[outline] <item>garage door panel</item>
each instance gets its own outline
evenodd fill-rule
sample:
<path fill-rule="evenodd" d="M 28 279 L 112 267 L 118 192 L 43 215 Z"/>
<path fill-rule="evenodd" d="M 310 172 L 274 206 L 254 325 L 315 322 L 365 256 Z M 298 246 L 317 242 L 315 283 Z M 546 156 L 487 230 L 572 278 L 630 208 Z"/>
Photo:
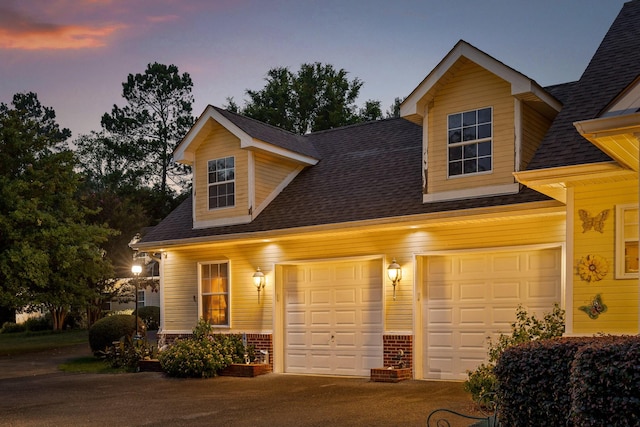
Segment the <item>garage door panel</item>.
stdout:
<path fill-rule="evenodd" d="M 346 310 L 335 311 L 335 320 L 334 324 L 337 326 L 343 326 L 356 327 L 357 323 L 357 313 L 355 310 L 351 310 L 345 311 Z"/>
<path fill-rule="evenodd" d="M 331 324 L 331 317 L 332 313 L 328 310 L 312 310 L 308 313 L 310 314 L 310 319 L 312 324 L 318 326 L 327 326 Z"/>
<path fill-rule="evenodd" d="M 344 304 L 342 305 L 355 304 L 356 302 L 356 296 L 357 292 L 356 289 L 340 289 L 335 291 L 335 300 L 336 304 Z"/>
<path fill-rule="evenodd" d="M 511 282 L 496 281 L 491 284 L 492 296 L 494 300 L 516 300 L 520 299 L 521 295 L 521 285 L 520 281 L 509 281 Z"/>
<path fill-rule="evenodd" d="M 553 303 L 560 302 L 562 265 L 561 248 L 537 250 L 524 249 L 520 250 L 440 256 L 428 256 L 422 259 L 424 275 L 422 293 L 428 297 L 422 300 L 423 355 L 423 370 L 425 378 L 466 380 L 466 371 L 474 369 L 487 358 L 487 337 L 491 336 L 495 341 L 501 332 L 508 333 L 515 318 L 516 309 L 520 303 L 531 313 L 539 311 L 539 316 L 553 308 Z"/>
<path fill-rule="evenodd" d="M 458 322 L 461 327 L 472 325 L 478 325 L 483 326 L 487 323 L 486 320 L 486 307 L 460 307 L 459 312 L 459 318 Z"/>
<path fill-rule="evenodd" d="M 381 275 L 382 267 L 380 260 L 319 263 L 289 267 L 294 270 L 305 270 L 305 274 L 292 275 L 286 273 L 289 268 L 285 265 L 283 277 L 307 277 L 308 281 L 298 282 L 285 280 L 283 284 L 285 299 L 284 303 L 285 317 L 285 372 L 358 376 L 368 376 L 371 367 L 382 366 L 383 346 L 382 340 L 383 324 L 383 291 Z M 300 360 L 304 356 L 304 365 Z M 308 323 L 302 324 L 303 318 Z"/>
<path fill-rule="evenodd" d="M 486 292 L 488 291 L 486 283 L 460 283 L 459 288 L 459 299 L 462 301 L 482 301 L 486 299 Z"/>
<path fill-rule="evenodd" d="M 558 280 L 552 280 L 548 281 L 530 281 L 526 283 L 527 288 L 528 292 L 527 292 L 529 299 L 542 298 L 546 300 L 550 298 L 559 298 L 559 290 L 560 284 Z"/>
<path fill-rule="evenodd" d="M 329 305 L 331 302 L 331 292 L 325 289 L 319 290 L 313 289 L 309 291 L 310 299 L 309 303 L 315 305 Z"/>

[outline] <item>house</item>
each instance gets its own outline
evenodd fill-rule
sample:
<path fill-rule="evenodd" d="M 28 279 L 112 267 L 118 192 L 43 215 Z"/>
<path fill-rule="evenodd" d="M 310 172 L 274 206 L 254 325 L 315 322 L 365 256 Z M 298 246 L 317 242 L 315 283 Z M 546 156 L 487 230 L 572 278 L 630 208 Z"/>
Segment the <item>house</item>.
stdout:
<path fill-rule="evenodd" d="M 519 303 L 540 315 L 558 303 L 567 310 L 566 334 L 639 333 L 638 250 L 638 142 L 640 130 L 640 0 L 626 3 L 579 81 L 543 88 L 532 79 L 465 41 L 459 41 L 403 102 L 400 117 L 298 136 L 210 105 L 176 149 L 175 159 L 193 168 L 193 195 L 134 246 L 135 250 L 158 254 L 160 261 L 162 334 L 169 340 L 190 333 L 199 318 L 204 317 L 221 332 L 246 333 L 251 344 L 269 350 L 274 372 L 367 376 L 371 368 L 392 365 L 401 350 L 414 378 L 460 380 L 486 358 L 486 337 L 508 331 Z"/>

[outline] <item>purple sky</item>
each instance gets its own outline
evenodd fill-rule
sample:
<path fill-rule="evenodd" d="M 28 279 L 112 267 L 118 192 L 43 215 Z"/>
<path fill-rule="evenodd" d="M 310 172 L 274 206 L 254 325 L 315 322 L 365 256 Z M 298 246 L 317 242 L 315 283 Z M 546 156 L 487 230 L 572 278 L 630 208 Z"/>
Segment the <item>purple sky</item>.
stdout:
<path fill-rule="evenodd" d="M 199 115 L 208 104 L 223 106 L 229 96 L 242 106 L 246 89 L 262 89 L 267 70 L 284 65 L 296 72 L 302 63 L 319 61 L 347 71 L 364 82 L 358 105 L 369 99 L 381 100 L 384 112 L 396 97 L 406 97 L 461 38 L 545 86 L 578 79 L 625 1 L 621 0 L 320 0 L 0 0 L 0 102 L 9 103 L 16 92 L 35 91 L 42 103 L 55 109 L 60 124 L 71 129 L 74 136 L 100 129 L 100 117 L 115 104 L 122 106 L 121 85 L 129 73 L 143 73 L 149 63 L 175 64 L 181 72 L 189 72 L 194 82 L 194 114 Z"/>

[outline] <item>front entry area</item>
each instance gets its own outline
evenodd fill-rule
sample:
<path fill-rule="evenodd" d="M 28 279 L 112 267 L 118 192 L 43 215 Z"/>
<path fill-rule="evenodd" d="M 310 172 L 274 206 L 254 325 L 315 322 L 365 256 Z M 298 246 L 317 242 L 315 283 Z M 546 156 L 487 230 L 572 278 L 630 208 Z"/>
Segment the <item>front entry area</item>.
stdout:
<path fill-rule="evenodd" d="M 375 259 L 327 262 L 316 262 L 297 265 L 287 265 L 283 266 L 284 348 L 284 371 L 289 373 L 358 376 L 369 376 L 371 368 L 383 366 L 383 293 L 382 260 Z"/>
<path fill-rule="evenodd" d="M 487 359 L 487 337 L 497 338 L 500 333 L 509 333 L 518 304 L 522 304 L 529 312 L 539 317 L 552 310 L 554 303 L 561 303 L 562 251 L 560 247 L 540 249 L 516 249 L 504 251 L 459 253 L 447 255 L 432 255 L 421 257 L 423 276 L 421 287 L 423 298 L 421 303 L 422 321 L 421 325 L 423 348 L 422 372 L 425 379 L 466 380 L 468 370 L 473 370 Z"/>

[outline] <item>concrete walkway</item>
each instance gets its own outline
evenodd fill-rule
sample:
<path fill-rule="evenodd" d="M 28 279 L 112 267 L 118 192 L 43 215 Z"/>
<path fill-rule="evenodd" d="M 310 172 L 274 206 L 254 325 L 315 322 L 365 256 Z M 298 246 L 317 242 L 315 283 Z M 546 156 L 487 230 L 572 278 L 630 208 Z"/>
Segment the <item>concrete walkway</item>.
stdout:
<path fill-rule="evenodd" d="M 86 345 L 50 352 L 0 359 L 0 426 L 9 426 L 242 426 L 424 426 L 428 414 L 434 409 L 442 407 L 465 412 L 473 411 L 473 405 L 460 383 L 417 381 L 407 381 L 395 384 L 371 382 L 364 378 L 346 378 L 273 374 L 252 378 L 172 379 L 160 373 L 114 374 L 67 374 L 56 369 L 63 361 L 92 354 Z"/>

